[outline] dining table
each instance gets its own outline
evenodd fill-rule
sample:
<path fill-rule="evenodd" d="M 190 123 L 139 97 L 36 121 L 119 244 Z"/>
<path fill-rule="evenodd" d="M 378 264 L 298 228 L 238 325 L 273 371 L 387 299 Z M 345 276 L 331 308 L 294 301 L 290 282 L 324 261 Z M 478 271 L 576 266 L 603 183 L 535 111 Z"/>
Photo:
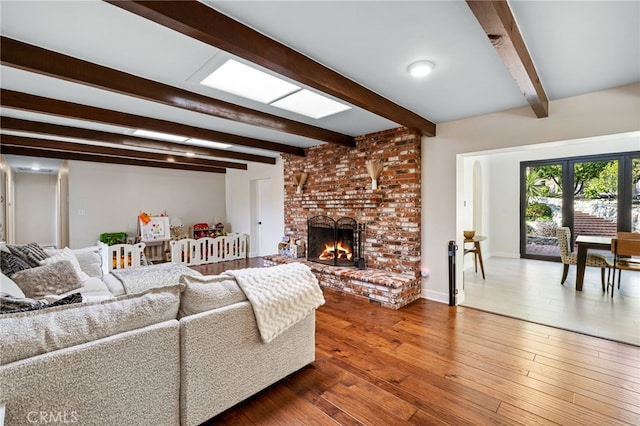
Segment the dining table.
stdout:
<path fill-rule="evenodd" d="M 576 282 L 576 291 L 582 291 L 586 265 L 587 254 L 589 249 L 609 250 L 610 252 L 613 237 L 607 236 L 595 236 L 579 235 L 576 239 L 577 249 Z"/>

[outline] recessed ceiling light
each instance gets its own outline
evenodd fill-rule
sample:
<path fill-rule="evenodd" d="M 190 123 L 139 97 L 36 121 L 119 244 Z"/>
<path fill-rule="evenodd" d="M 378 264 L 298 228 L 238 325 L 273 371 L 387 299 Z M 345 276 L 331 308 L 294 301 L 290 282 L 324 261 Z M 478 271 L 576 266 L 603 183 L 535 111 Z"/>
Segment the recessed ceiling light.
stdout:
<path fill-rule="evenodd" d="M 222 149 L 226 149 L 232 146 L 231 145 L 231 144 L 222 143 L 193 138 L 191 138 L 186 141 L 191 144 L 206 147 Z"/>
<path fill-rule="evenodd" d="M 31 170 L 34 171 L 39 171 L 40 169 L 40 167 L 39 166 L 35 166 L 35 165 L 31 167 Z"/>
<path fill-rule="evenodd" d="M 138 129 L 133 132 L 133 135 L 141 137 L 164 140 L 174 142 L 183 142 L 187 140 L 187 137 L 164 133 L 145 130 Z"/>
<path fill-rule="evenodd" d="M 352 108 L 351 107 L 305 89 L 304 89 L 272 103 L 271 105 L 310 117 L 317 119 L 338 113 Z"/>
<path fill-rule="evenodd" d="M 410 74 L 414 77 L 418 78 L 423 77 L 427 75 L 432 71 L 435 66 L 434 62 L 423 60 L 412 63 L 409 65 L 408 70 Z"/>
<path fill-rule="evenodd" d="M 279 78 L 233 60 L 229 59 L 221 66 L 202 81 L 201 84 L 264 103 L 270 103 L 275 100 L 294 92 L 301 88 L 280 78 Z"/>
<path fill-rule="evenodd" d="M 185 156 L 190 157 L 194 157 L 195 155 L 195 153 L 191 152 L 187 152 L 186 151 Z"/>

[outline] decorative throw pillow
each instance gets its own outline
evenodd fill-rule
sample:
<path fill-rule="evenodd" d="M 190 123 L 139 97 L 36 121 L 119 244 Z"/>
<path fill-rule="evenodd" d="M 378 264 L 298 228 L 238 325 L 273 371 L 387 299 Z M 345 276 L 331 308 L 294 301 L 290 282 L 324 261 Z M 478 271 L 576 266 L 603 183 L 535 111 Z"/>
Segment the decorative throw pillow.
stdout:
<path fill-rule="evenodd" d="M 0 251 L 0 268 L 3 274 L 4 274 L 8 277 L 10 277 L 17 272 L 31 268 L 31 266 L 19 256 L 17 256 L 10 252 Z"/>
<path fill-rule="evenodd" d="M 7 245 L 7 247 L 11 253 L 22 258 L 25 261 L 32 267 L 39 266 L 39 262 L 49 257 L 42 247 L 40 247 L 36 242 L 32 242 L 25 245 Z"/>
<path fill-rule="evenodd" d="M 71 249 L 66 247 L 60 250 L 54 255 L 45 259 L 40 261 L 40 265 L 49 265 L 64 260 L 69 261 L 72 265 L 77 275 L 81 281 L 86 281 L 89 277 L 89 275 L 83 271 L 76 256 Z"/>
<path fill-rule="evenodd" d="M 49 304 L 47 302 L 30 298 L 22 297 L 16 297 L 11 295 L 7 293 L 2 293 L 0 296 L 0 313 L 19 312 L 27 310 L 39 309 Z"/>
<path fill-rule="evenodd" d="M 88 251 L 83 251 L 73 250 L 74 254 L 78 261 L 81 269 L 84 272 L 90 277 L 95 277 L 101 279 L 103 278 L 102 262 L 102 258 L 100 254 L 96 252 Z"/>
<path fill-rule="evenodd" d="M 27 298 L 18 298 L 4 293 L 0 295 L 0 314 L 22 312 L 47 308 L 56 306 L 65 305 L 82 302 L 83 298 L 81 293 L 74 293 L 52 303 L 49 303 L 45 301 Z"/>
<path fill-rule="evenodd" d="M 79 263 L 81 270 L 89 275 L 89 277 L 94 277 L 102 279 L 104 274 L 102 268 L 103 259 L 101 253 L 101 246 L 88 246 L 76 249 L 70 249 L 75 256 Z M 54 256 L 64 251 L 66 249 L 46 248 L 45 251 L 48 255 L 50 257 Z"/>
<path fill-rule="evenodd" d="M 0 293 L 4 293 L 18 298 L 24 298 L 25 296 L 21 289 L 17 285 L 16 283 L 4 274 L 0 274 Z"/>
<path fill-rule="evenodd" d="M 68 261 L 64 260 L 51 264 L 28 269 L 15 273 L 11 278 L 17 284 L 27 297 L 31 298 L 40 299 L 47 295 L 65 293 L 78 288 L 82 287 L 82 283 L 74 269 L 73 265 Z"/>

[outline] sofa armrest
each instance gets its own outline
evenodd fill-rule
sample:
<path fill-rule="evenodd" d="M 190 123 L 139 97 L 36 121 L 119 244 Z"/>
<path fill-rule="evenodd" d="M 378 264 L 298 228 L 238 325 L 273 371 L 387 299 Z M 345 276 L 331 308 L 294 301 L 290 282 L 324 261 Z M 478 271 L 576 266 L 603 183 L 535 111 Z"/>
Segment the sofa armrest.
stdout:
<path fill-rule="evenodd" d="M 0 366 L 0 404 L 6 404 L 5 420 L 8 425 L 42 423 L 43 415 L 47 423 L 70 423 L 90 425 L 123 425 L 128 424 L 179 425 L 179 419 L 179 325 L 177 320 L 171 320 L 79 345 L 50 352 Z"/>
<path fill-rule="evenodd" d="M 181 378 L 180 398 L 182 426 L 198 425 L 310 363 L 315 360 L 315 311 L 266 345 L 261 339 L 251 305 L 248 300 L 213 310 L 185 317 L 180 320 Z"/>

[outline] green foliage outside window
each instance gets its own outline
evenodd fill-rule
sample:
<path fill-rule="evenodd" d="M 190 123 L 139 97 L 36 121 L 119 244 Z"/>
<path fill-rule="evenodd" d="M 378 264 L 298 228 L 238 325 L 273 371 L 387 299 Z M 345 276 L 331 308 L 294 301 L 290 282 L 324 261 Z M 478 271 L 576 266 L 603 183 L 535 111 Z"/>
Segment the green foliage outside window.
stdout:
<path fill-rule="evenodd" d="M 617 193 L 618 179 L 618 165 L 616 161 L 609 161 L 596 177 L 591 178 L 584 186 L 583 193 L 586 198 L 600 198 L 604 196 L 614 198 Z"/>
<path fill-rule="evenodd" d="M 527 206 L 526 213 L 526 219 L 531 221 L 538 220 L 552 220 L 552 210 L 550 206 L 544 203 L 532 203 Z"/>

